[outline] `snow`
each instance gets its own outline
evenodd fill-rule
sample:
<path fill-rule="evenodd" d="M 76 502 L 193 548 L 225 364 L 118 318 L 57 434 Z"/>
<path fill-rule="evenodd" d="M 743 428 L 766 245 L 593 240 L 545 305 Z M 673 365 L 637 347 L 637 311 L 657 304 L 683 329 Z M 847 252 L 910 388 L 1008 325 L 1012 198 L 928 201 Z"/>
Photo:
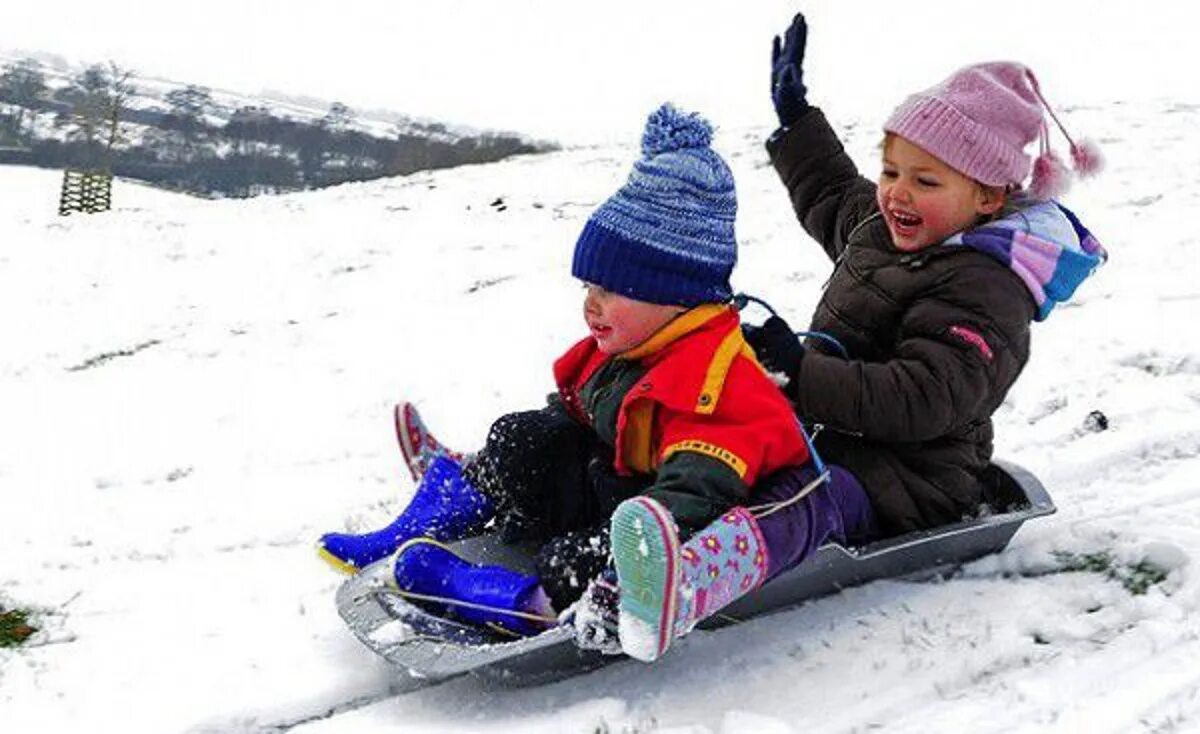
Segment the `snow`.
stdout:
<path fill-rule="evenodd" d="M 695 631 L 652 665 L 628 661 L 580 678 L 526 690 L 503 690 L 466 677 L 415 691 L 354 639 L 336 614 L 332 595 L 342 579 L 317 559 L 312 543 L 323 530 L 374 528 L 388 519 L 413 491 L 392 436 L 390 405 L 401 396 L 416 401 L 434 430 L 453 446 L 477 447 L 497 414 L 539 404 L 551 386 L 550 361 L 583 332 L 580 287 L 568 277 L 571 246 L 587 214 L 624 180 L 636 146 L 595 147 L 293 195 L 238 201 L 202 201 L 117 181 L 111 214 L 57 218 L 58 176 L 45 171 L 0 167 L 0 497 L 0 604 L 31 608 L 39 631 L 25 648 L 0 650 L 0 720 L 5 731 L 242 732 L 624 732 L 863 731 L 1200 731 L 1200 581 L 1200 339 L 1196 269 L 1200 104 L 1123 100 L 1072 106 L 1058 94 L 1068 125 L 1104 145 L 1110 170 L 1066 199 L 1113 254 L 1111 263 L 1035 332 L 1032 361 L 997 416 L 997 452 L 1041 476 L 1060 512 L 1023 527 L 1007 550 L 933 582 L 882 581 L 718 632 Z M 741 204 L 737 286 L 769 300 L 798 328 L 810 314 L 830 265 L 798 228 L 760 145 L 767 128 L 728 128 L 715 141 L 734 166 Z M 829 110 L 865 171 L 874 172 L 877 119 Z M 1144 594 L 1130 593 L 1139 568 L 1154 574 Z M 1108 430 L 1096 431 L 1095 409 L 1107 415 Z"/>
<path fill-rule="evenodd" d="M 398 620 L 394 620 L 383 625 L 372 633 L 371 639 L 381 646 L 394 645 L 413 638 L 414 634 L 412 629 Z"/>
<path fill-rule="evenodd" d="M 643 620 L 623 612 L 619 617 L 618 626 L 618 636 L 622 651 L 633 659 L 641 661 L 653 661 L 658 655 L 658 630 L 652 627 Z"/>

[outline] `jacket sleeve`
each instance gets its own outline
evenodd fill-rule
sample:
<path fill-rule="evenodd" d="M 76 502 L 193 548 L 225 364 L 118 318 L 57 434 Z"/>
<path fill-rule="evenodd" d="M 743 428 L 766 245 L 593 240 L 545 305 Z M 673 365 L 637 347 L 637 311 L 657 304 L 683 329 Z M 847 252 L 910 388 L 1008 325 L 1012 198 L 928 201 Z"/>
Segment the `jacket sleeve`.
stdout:
<path fill-rule="evenodd" d="M 875 184 L 861 176 L 821 111 L 816 108 L 811 108 L 789 128 L 781 130 L 768 141 L 767 147 L 772 163 L 788 191 L 795 213 L 807 232 L 819 242 L 831 259 L 836 260 L 843 250 L 853 228 L 877 212 Z"/>
<path fill-rule="evenodd" d="M 761 368 L 749 360 L 736 360 L 726 378 L 726 394 L 721 397 L 713 414 L 700 414 L 687 410 L 664 409 L 663 420 L 657 427 L 656 449 L 660 462 L 653 485 L 647 493 L 666 504 L 682 528 L 698 529 L 732 507 L 746 502 L 754 486 L 765 473 L 807 460 L 807 448 L 797 426 L 795 415 L 774 384 L 762 377 Z"/>
<path fill-rule="evenodd" d="M 994 281 L 989 287 L 984 279 L 1008 276 L 992 268 L 968 266 L 955 271 L 952 288 L 944 282 L 915 302 L 905 313 L 900 323 L 894 359 L 878 363 L 848 360 L 809 351 L 788 390 L 801 418 L 873 440 L 888 442 L 917 442 L 935 439 L 991 415 L 1024 366 L 1020 354 L 1027 353 L 1030 305 L 1018 300 L 1022 295 L 1005 290 L 1009 300 L 981 297 L 970 300 L 976 294 L 996 293 Z"/>
<path fill-rule="evenodd" d="M 704 454 L 680 450 L 668 457 L 658 468 L 655 481 L 644 493 L 663 504 L 671 513 L 685 535 L 693 533 L 710 523 L 730 508 L 744 503 L 749 495 L 749 488 L 737 473 L 724 463 Z"/>

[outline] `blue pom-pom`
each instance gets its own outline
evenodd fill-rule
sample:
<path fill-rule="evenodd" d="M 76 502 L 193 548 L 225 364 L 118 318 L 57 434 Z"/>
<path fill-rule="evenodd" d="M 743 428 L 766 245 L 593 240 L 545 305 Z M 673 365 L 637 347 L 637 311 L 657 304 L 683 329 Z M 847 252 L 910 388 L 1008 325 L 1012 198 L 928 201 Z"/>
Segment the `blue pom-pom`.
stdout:
<path fill-rule="evenodd" d="M 642 152 L 647 157 L 681 149 L 706 147 L 711 144 L 713 129 L 712 125 L 697 113 L 687 113 L 680 110 L 670 103 L 665 103 L 652 113 L 647 120 L 642 139 Z"/>

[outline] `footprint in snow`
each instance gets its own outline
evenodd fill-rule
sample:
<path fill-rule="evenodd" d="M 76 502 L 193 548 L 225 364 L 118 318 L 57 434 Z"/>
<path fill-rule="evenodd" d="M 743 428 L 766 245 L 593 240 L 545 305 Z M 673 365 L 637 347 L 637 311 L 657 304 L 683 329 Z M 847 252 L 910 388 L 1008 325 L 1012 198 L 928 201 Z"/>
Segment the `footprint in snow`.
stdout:
<path fill-rule="evenodd" d="M 1193 355 L 1187 354 L 1168 354 L 1156 351 L 1138 353 L 1116 360 L 1119 366 L 1136 369 L 1154 376 L 1193 375 L 1200 375 L 1200 360 Z"/>
<path fill-rule="evenodd" d="M 1122 202 L 1116 206 L 1146 207 L 1156 203 L 1163 199 L 1163 194 L 1153 194 Z"/>

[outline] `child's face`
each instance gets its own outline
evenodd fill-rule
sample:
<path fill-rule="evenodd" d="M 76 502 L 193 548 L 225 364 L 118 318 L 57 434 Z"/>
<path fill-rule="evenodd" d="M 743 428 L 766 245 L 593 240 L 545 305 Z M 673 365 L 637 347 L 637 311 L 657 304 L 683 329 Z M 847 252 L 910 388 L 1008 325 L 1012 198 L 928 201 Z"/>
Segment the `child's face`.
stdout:
<path fill-rule="evenodd" d="M 1004 189 L 984 186 L 954 169 L 899 135 L 888 135 L 883 145 L 883 162 L 877 190 L 877 199 L 896 248 L 905 252 L 919 251 L 973 225 L 980 217 L 996 212 L 1004 203 Z"/>
<path fill-rule="evenodd" d="M 598 286 L 585 283 L 584 318 L 599 349 L 606 354 L 619 354 L 639 345 L 686 309 L 680 306 L 661 305 L 635 300 L 606 290 Z"/>

